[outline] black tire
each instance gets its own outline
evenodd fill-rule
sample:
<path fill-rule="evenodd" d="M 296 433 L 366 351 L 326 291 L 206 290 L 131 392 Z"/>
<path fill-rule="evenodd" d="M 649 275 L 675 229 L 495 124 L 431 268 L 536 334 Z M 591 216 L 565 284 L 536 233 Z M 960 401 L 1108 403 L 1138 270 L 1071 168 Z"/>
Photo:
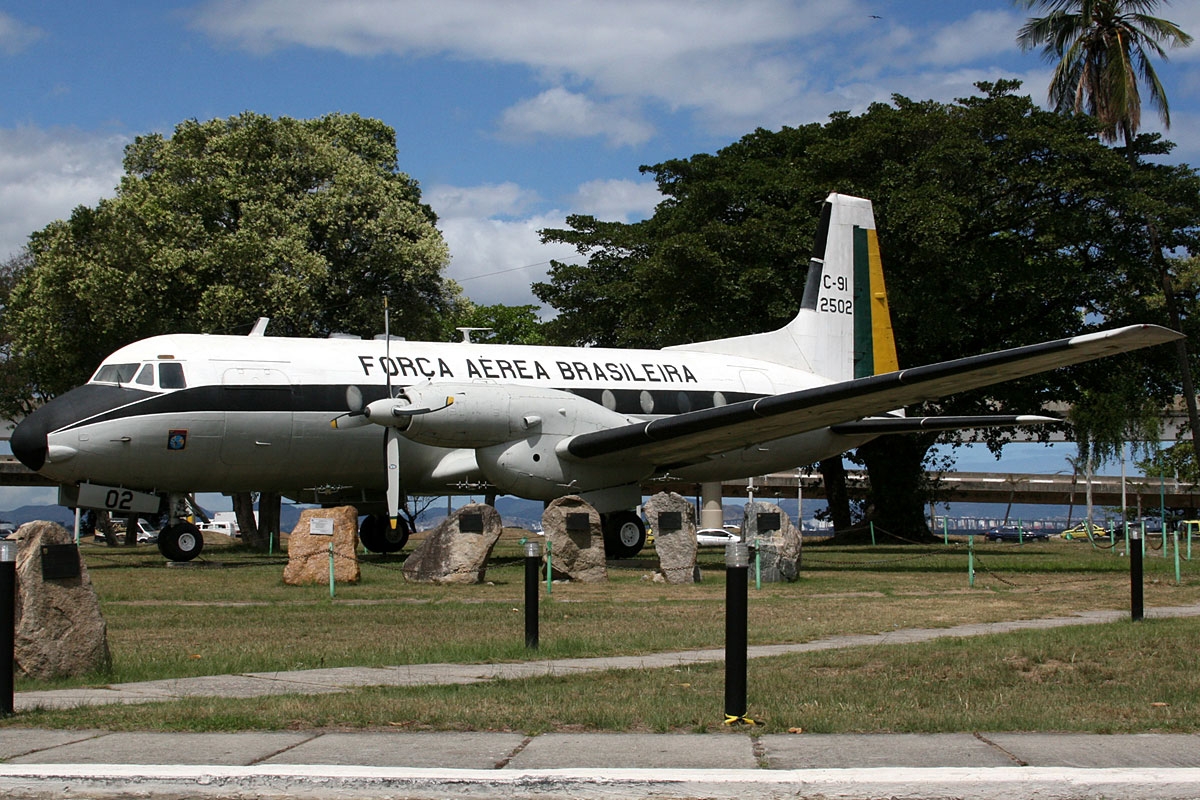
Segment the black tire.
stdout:
<path fill-rule="evenodd" d="M 389 520 L 385 515 L 373 514 L 365 517 L 360 525 L 359 538 L 364 547 L 371 552 L 382 553 L 393 553 L 402 550 L 407 543 L 410 533 L 410 529 L 407 522 L 404 518 L 398 518 L 396 528 L 392 529 Z"/>
<path fill-rule="evenodd" d="M 639 515 L 632 511 L 620 511 L 602 515 L 602 525 L 605 544 L 606 556 L 613 559 L 622 559 L 634 557 L 643 549 L 646 539 L 645 525 Z"/>
<path fill-rule="evenodd" d="M 170 561 L 183 562 L 192 560 L 199 556 L 203 549 L 204 542 L 202 533 L 196 525 L 188 522 L 180 522 L 169 526 L 160 531 L 157 544 L 161 554 Z"/>

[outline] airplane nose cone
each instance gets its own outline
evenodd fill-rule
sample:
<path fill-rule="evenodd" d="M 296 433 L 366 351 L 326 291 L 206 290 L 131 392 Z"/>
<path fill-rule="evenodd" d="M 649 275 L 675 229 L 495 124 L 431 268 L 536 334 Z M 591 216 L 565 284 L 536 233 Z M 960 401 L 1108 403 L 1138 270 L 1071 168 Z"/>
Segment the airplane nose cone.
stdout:
<path fill-rule="evenodd" d="M 36 410 L 32 415 L 18 424 L 12 434 L 10 442 L 12 453 L 20 462 L 33 471 L 38 471 L 45 465 L 48 448 L 46 436 L 47 431 Z"/>

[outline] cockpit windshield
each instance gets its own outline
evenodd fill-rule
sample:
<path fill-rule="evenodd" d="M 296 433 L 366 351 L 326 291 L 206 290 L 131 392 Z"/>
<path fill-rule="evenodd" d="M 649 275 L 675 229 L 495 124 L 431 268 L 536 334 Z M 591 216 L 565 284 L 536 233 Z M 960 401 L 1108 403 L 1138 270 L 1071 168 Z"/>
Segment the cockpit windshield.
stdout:
<path fill-rule="evenodd" d="M 103 364 L 89 382 L 96 383 L 106 383 L 122 385 L 133 383 L 134 385 L 167 390 L 187 388 L 182 364 L 173 360 L 164 362 L 139 364 L 135 363 Z"/>
<path fill-rule="evenodd" d="M 101 366 L 93 377 L 92 382 L 124 384 L 130 382 L 137 372 L 140 365 L 135 363 L 126 364 L 106 364 Z"/>

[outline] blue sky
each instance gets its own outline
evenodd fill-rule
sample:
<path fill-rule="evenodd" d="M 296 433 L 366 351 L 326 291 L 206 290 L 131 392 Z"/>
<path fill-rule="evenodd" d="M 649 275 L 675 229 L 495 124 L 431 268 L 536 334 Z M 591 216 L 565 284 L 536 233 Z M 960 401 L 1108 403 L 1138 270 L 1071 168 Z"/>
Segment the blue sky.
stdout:
<path fill-rule="evenodd" d="M 442 0 L 58 0 L 34 3 L 0 2 L 0 259 L 17 252 L 30 232 L 115 192 L 123 147 L 139 134 L 171 131 L 182 119 L 226 117 L 245 111 L 305 118 L 341 111 L 380 119 L 396 129 L 401 169 L 419 181 L 453 253 L 448 273 L 479 303 L 533 303 L 529 284 L 542 278 L 550 258 L 573 259 L 573 250 L 539 244 L 537 230 L 561 225 L 570 212 L 628 221 L 650 214 L 659 197 L 638 166 L 715 150 L 756 129 L 823 121 L 835 110 L 859 111 L 898 92 L 914 99 L 950 100 L 972 93 L 974 81 L 1016 77 L 1033 98 L 1043 102 L 1050 69 L 1036 53 L 1021 53 L 1014 38 L 1027 13 L 1006 0 Z M 1173 161 L 1200 164 L 1200 44 L 1157 65 L 1172 104 Z M 1200 36 L 1200 2 L 1177 0 L 1159 13 Z M 1143 129 L 1158 130 L 1160 120 L 1147 107 Z"/>

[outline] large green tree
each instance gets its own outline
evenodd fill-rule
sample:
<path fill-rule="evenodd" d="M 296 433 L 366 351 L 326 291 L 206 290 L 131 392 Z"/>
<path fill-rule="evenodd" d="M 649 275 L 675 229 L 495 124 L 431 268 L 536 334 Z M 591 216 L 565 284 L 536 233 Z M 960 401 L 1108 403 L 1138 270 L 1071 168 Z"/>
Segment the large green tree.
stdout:
<path fill-rule="evenodd" d="M 0 331 L 10 346 L 5 400 L 10 409 L 24 399 L 55 395 L 85 380 L 103 357 L 124 343 L 164 332 L 245 332 L 258 316 L 271 317 L 270 333 L 319 336 L 340 330 L 368 336 L 382 330 L 383 298 L 389 300 L 394 329 L 409 336 L 435 338 L 442 333 L 441 319 L 457 307 L 458 288 L 441 277 L 449 253 L 415 181 L 398 169 L 394 131 L 379 121 L 339 113 L 308 121 L 246 113 L 231 118 L 179 123 L 172 136 L 142 135 L 126 148 L 123 177 L 114 196 L 30 235 L 28 264 L 7 296 Z"/>
<path fill-rule="evenodd" d="M 759 130 L 717 152 L 642 168 L 654 175 L 665 198 L 652 217 L 631 226 L 572 216 L 569 229 L 543 231 L 544 240 L 573 243 L 588 259 L 587 265 L 553 264 L 548 282 L 534 286 L 538 296 L 561 312 L 547 327 L 550 336 L 564 342 L 658 346 L 774 328 L 793 316 L 800 298 L 821 199 L 834 190 L 874 200 L 901 366 L 933 362 L 1083 332 L 1095 326 L 1161 320 L 1141 212 L 1154 205 L 1177 246 L 1193 246 L 1200 217 L 1200 179 L 1186 168 L 1161 168 L 1156 182 L 1135 180 L 1128 160 L 1099 141 L 1093 120 L 1042 111 L 1011 82 L 980 85 L 982 94 L 949 104 L 895 98 L 892 104 L 875 104 L 862 115 L 836 114 L 827 123 L 773 131 Z M 926 531 L 919 474 L 934 436 L 881 438 L 858 452 L 872 474 L 871 511 L 880 523 L 911 536 Z M 1101 381 L 1108 366 L 1087 365 L 924 404 L 915 414 L 1027 413 L 1055 401 L 1069 401 L 1082 386 Z M 1136 358 L 1148 391 L 1165 396 L 1174 388 L 1160 383 L 1162 353 L 1152 352 Z M 992 431 L 986 441 L 998 445 L 1003 435 Z"/>

